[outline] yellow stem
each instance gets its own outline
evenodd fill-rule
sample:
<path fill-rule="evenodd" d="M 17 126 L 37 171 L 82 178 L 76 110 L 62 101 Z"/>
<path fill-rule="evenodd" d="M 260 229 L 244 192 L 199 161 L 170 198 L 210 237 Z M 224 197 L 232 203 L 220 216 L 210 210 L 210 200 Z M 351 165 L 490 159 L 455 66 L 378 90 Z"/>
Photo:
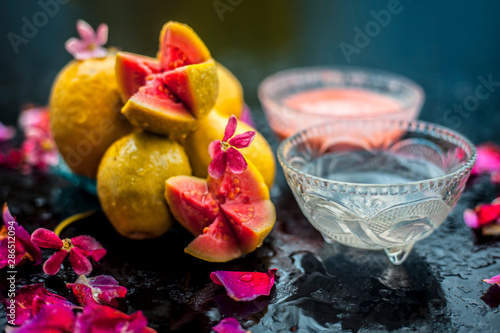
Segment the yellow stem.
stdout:
<path fill-rule="evenodd" d="M 95 211 L 97 210 L 91 210 L 89 211 L 73 215 L 59 223 L 54 230 L 55 234 L 60 237 L 61 232 L 68 226 L 73 223 L 79 220 L 83 219 L 92 215 L 97 212 Z"/>

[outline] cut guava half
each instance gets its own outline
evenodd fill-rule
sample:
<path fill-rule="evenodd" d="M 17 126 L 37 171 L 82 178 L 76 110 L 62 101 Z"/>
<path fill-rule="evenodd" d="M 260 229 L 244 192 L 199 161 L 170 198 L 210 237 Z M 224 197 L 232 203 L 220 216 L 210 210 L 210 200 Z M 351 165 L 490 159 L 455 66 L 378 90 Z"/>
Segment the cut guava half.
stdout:
<path fill-rule="evenodd" d="M 151 132 L 164 135 L 184 135 L 195 129 L 198 120 L 204 118 L 214 106 L 218 91 L 218 81 L 215 61 L 211 57 L 207 48 L 193 30 L 187 26 L 176 22 L 168 22 L 163 28 L 160 37 L 160 49 L 156 59 L 124 52 L 118 52 L 115 70 L 118 83 L 118 89 L 125 104 L 121 111 L 133 125 Z"/>
<path fill-rule="evenodd" d="M 165 197 L 174 216 L 178 222 L 197 237 L 186 247 L 185 252 L 204 260 L 214 262 L 225 262 L 251 252 L 261 245 L 266 236 L 270 233 L 276 220 L 275 207 L 269 199 L 269 192 L 261 175 L 250 162 L 247 169 L 242 174 L 235 174 L 227 170 L 221 179 L 208 178 L 207 180 L 191 176 L 180 176 L 169 178 L 166 182 Z M 228 242 L 221 246 L 221 239 Z M 235 243 L 236 247 L 227 245 Z"/>

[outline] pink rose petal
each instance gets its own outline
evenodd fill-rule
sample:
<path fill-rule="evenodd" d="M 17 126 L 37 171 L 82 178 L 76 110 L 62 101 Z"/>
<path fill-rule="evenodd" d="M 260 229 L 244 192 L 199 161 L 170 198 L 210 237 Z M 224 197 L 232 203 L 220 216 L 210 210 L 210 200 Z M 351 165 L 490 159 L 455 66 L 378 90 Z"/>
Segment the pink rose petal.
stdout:
<path fill-rule="evenodd" d="M 471 172 L 474 175 L 492 172 L 500 170 L 500 147 L 493 143 L 488 142 L 477 146 L 477 158 L 474 166 Z"/>
<path fill-rule="evenodd" d="M 60 270 L 62 263 L 66 257 L 68 253 L 66 250 L 60 250 L 54 254 L 45 262 L 43 266 L 43 270 L 46 274 L 50 275 L 54 275 Z"/>
<path fill-rule="evenodd" d="M 222 141 L 227 142 L 235 133 L 237 126 L 237 118 L 233 115 L 231 115 L 226 126 L 223 139 Z"/>
<path fill-rule="evenodd" d="M 14 127 L 10 126 L 5 126 L 1 121 L 0 124 L 0 142 L 2 142 L 10 140 L 15 137 L 16 133 L 16 131 Z"/>
<path fill-rule="evenodd" d="M 248 131 L 246 132 L 235 136 L 229 140 L 229 144 L 234 147 L 239 149 L 248 147 L 251 143 L 255 137 L 256 133 L 255 131 Z"/>
<path fill-rule="evenodd" d="M 67 287 L 72 289 L 72 290 L 79 302 L 82 306 L 93 304 L 109 305 L 115 307 L 119 306 L 118 305 L 117 299 L 125 297 L 127 290 L 124 286 L 119 286 L 117 281 L 111 276 L 104 275 L 93 278 L 87 278 L 82 275 L 73 283 L 67 284 Z"/>
<path fill-rule="evenodd" d="M 57 304 L 47 304 L 42 307 L 37 315 L 26 321 L 21 327 L 6 327 L 6 333 L 64 333 L 73 332 L 75 320 L 75 314 L 71 308 Z"/>
<path fill-rule="evenodd" d="M 32 241 L 37 245 L 44 248 L 60 249 L 63 247 L 63 243 L 61 239 L 52 231 L 44 228 L 37 228 L 33 233 L 31 237 Z"/>
<path fill-rule="evenodd" d="M 82 251 L 75 247 L 74 247 L 70 250 L 69 255 L 69 259 L 73 269 L 77 275 L 85 275 L 89 274 L 92 270 L 92 266 L 90 262 L 86 256 L 82 252 Z"/>
<path fill-rule="evenodd" d="M 250 108 L 245 104 L 243 107 L 243 110 L 239 118 L 239 120 L 243 121 L 245 123 L 254 128 L 256 128 L 256 126 L 254 120 L 253 120 Z"/>
<path fill-rule="evenodd" d="M 210 277 L 214 283 L 224 286 L 227 292 L 228 296 L 236 301 L 250 301 L 255 299 L 259 296 L 266 295 L 268 296 L 273 285 L 274 285 L 276 269 L 270 269 L 267 273 L 253 272 L 216 271 L 211 273 Z"/>
<path fill-rule="evenodd" d="M 212 328 L 216 333 L 248 333 L 251 331 L 244 330 L 236 319 L 232 317 L 228 318 L 226 318 L 222 320 L 217 325 Z"/>
<path fill-rule="evenodd" d="M 219 140 L 215 140 L 209 144 L 209 154 L 212 159 L 219 153 L 221 152 L 221 141 Z"/>
<path fill-rule="evenodd" d="M 248 165 L 244 157 L 239 151 L 232 147 L 230 147 L 227 151 L 227 165 L 232 172 L 236 174 L 240 174 L 247 169 Z"/>
<path fill-rule="evenodd" d="M 208 168 L 208 172 L 210 176 L 216 179 L 220 178 L 224 173 L 225 169 L 226 169 L 227 157 L 225 152 L 221 151 L 215 157 L 211 162 Z"/>
<path fill-rule="evenodd" d="M 147 326 L 148 322 L 140 310 L 130 315 L 124 313 L 111 307 L 100 305 L 89 305 L 84 308 L 83 313 L 78 316 L 75 327 L 74 333 L 118 333 L 122 332 L 145 333 L 157 332 Z"/>
<path fill-rule="evenodd" d="M 15 304 L 16 317 L 15 322 L 16 325 L 22 325 L 27 320 L 38 314 L 43 306 L 47 304 L 55 304 L 72 308 L 70 309 L 77 307 L 62 297 L 52 293 L 46 289 L 42 283 L 31 285 L 27 285 L 20 288 L 16 291 Z M 4 301 L 4 306 L 8 306 L 6 298 Z"/>
<path fill-rule="evenodd" d="M 498 284 L 496 285 L 500 286 L 500 274 L 495 276 L 494 276 L 488 279 L 483 279 L 484 282 L 491 284 Z"/>
<path fill-rule="evenodd" d="M 31 260 L 36 265 L 40 264 L 42 260 L 42 254 L 40 248 L 33 243 L 29 234 L 23 227 L 18 224 L 16 220 L 11 214 L 6 203 L 3 205 L 2 215 L 4 228 L 0 228 L 0 268 L 6 267 L 9 262 L 9 242 L 8 233 L 13 231 L 15 236 L 15 257 L 14 261 L 16 266 L 23 264 L 27 260 Z"/>
<path fill-rule="evenodd" d="M 472 209 L 468 209 L 465 209 L 463 216 L 464 221 L 465 223 L 468 227 L 476 229 L 477 228 L 480 226 L 476 212 Z"/>

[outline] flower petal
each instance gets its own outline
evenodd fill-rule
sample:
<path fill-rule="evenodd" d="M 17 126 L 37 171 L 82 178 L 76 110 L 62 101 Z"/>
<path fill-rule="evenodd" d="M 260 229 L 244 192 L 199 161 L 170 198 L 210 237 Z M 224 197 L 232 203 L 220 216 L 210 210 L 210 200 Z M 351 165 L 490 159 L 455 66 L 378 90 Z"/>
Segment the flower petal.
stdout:
<path fill-rule="evenodd" d="M 236 319 L 232 317 L 230 317 L 222 320 L 215 326 L 211 329 L 217 333 L 248 333 L 251 331 L 244 330 Z"/>
<path fill-rule="evenodd" d="M 70 251 L 69 259 L 73 269 L 77 275 L 85 275 L 89 274 L 92 270 L 92 266 L 90 262 L 86 256 L 77 247 L 73 247 Z"/>
<path fill-rule="evenodd" d="M 464 221 L 467 226 L 474 229 L 479 227 L 479 223 L 477 214 L 476 213 L 473 209 L 467 208 L 469 209 L 465 209 L 463 216 Z"/>
<path fill-rule="evenodd" d="M 103 332 L 122 332 L 122 331 L 138 333 L 152 332 L 156 332 L 156 331 L 147 327 L 147 318 L 143 315 L 141 311 L 128 315 L 118 310 L 108 306 L 100 305 L 90 305 L 85 307 L 83 313 L 77 317 L 74 333 Z"/>
<path fill-rule="evenodd" d="M 496 284 L 500 286 L 500 274 L 495 276 L 494 276 L 488 279 L 483 279 L 484 282 L 491 284 Z"/>
<path fill-rule="evenodd" d="M 102 46 L 106 44 L 108 39 L 108 28 L 107 24 L 103 23 L 101 24 L 100 24 L 97 30 L 96 43 L 97 45 Z"/>
<path fill-rule="evenodd" d="M 127 290 L 124 286 L 119 286 L 117 281 L 111 276 L 104 275 L 93 278 L 86 278 L 83 274 L 73 283 L 67 284 L 67 287 L 72 289 L 81 306 L 85 306 L 91 304 L 109 305 L 115 307 L 119 305 L 116 299 L 125 297 Z"/>
<path fill-rule="evenodd" d="M 236 148 L 245 148 L 249 146 L 255 137 L 256 133 L 255 131 L 247 131 L 247 132 L 237 135 L 230 139 L 229 142 L 230 145 Z"/>
<path fill-rule="evenodd" d="M 488 142 L 477 146 L 477 158 L 474 166 L 471 172 L 473 174 L 481 174 L 500 170 L 500 146 L 490 142 Z"/>
<path fill-rule="evenodd" d="M 222 141 L 227 142 L 235 133 L 237 126 L 237 118 L 233 115 L 231 115 L 226 126 L 223 139 Z"/>
<path fill-rule="evenodd" d="M 250 108 L 245 104 L 243 107 L 243 110 L 239 118 L 239 120 L 245 123 L 253 128 L 257 128 L 256 127 L 254 120 L 253 120 Z"/>
<path fill-rule="evenodd" d="M 226 168 L 227 163 L 227 159 L 226 152 L 220 151 L 210 163 L 208 168 L 208 172 L 210 176 L 216 179 L 220 178 L 224 173 Z"/>
<path fill-rule="evenodd" d="M 67 255 L 69 253 L 65 250 L 60 250 L 52 255 L 44 264 L 43 266 L 43 270 L 46 274 L 50 275 L 54 275 L 59 271 L 63 261 Z"/>
<path fill-rule="evenodd" d="M 56 304 L 66 306 L 73 309 L 76 306 L 64 298 L 49 291 L 44 287 L 43 283 L 39 283 L 32 285 L 26 285 L 16 290 L 15 305 L 16 316 L 15 321 L 15 325 L 22 325 L 27 320 L 31 318 L 38 313 L 43 305 L 48 304 Z M 3 299 L 4 306 L 8 306 L 7 302 L 11 302 L 7 299 Z"/>
<path fill-rule="evenodd" d="M 0 123 L 0 142 L 2 142 L 10 140 L 16 135 L 16 130 L 14 127 L 10 126 L 5 126 L 1 121 Z"/>
<path fill-rule="evenodd" d="M 85 50 L 87 45 L 83 42 L 76 38 L 69 38 L 65 43 L 65 47 L 66 51 L 75 57 L 76 54 Z"/>
<path fill-rule="evenodd" d="M 216 271 L 211 273 L 210 277 L 214 283 L 224 286 L 229 296 L 236 301 L 251 301 L 262 295 L 269 295 L 272 287 L 274 285 L 276 269 L 270 269 L 267 273 L 253 272 Z"/>
<path fill-rule="evenodd" d="M 208 148 L 209 154 L 212 159 L 222 150 L 221 147 L 221 141 L 219 140 L 215 140 L 210 143 Z"/>
<path fill-rule="evenodd" d="M 80 249 L 84 251 L 91 251 L 96 250 L 102 248 L 102 245 L 94 238 L 90 236 L 86 235 L 82 235 L 71 238 L 71 240 L 72 244 Z"/>
<path fill-rule="evenodd" d="M 15 218 L 11 214 L 6 203 L 5 202 L 3 209 L 3 221 L 6 228 L 13 225 L 16 238 L 15 241 L 15 247 L 16 257 L 15 261 L 16 265 L 20 265 L 26 257 L 33 261 L 35 265 L 41 264 L 42 258 L 42 254 L 40 248 L 32 242 L 30 234 L 21 226 L 17 223 Z M 4 246 L 6 250 L 8 244 L 0 245 L 1 250 Z M 5 267 L 1 264 L 0 262 L 0 267 Z M 13 222 L 15 223 L 8 223 Z"/>
<path fill-rule="evenodd" d="M 63 243 L 61 239 L 52 231 L 44 228 L 38 228 L 32 233 L 31 239 L 33 243 L 41 247 L 46 248 L 60 249 L 63 247 Z"/>
<path fill-rule="evenodd" d="M 42 307 L 37 315 L 27 321 L 20 327 L 9 327 L 5 332 L 24 333 L 31 333 L 35 332 L 40 333 L 56 333 L 73 332 L 76 317 L 72 309 L 69 307 L 57 304 L 47 304 Z"/>
<path fill-rule="evenodd" d="M 96 42 L 96 35 L 93 28 L 85 21 L 80 19 L 81 20 L 78 20 L 76 25 L 78 33 L 80 36 L 83 42 L 84 42 L 88 45 Z"/>
<path fill-rule="evenodd" d="M 239 151 L 232 147 L 230 147 L 227 151 L 227 165 L 232 172 L 236 174 L 240 174 L 247 169 L 248 165 L 244 157 Z"/>

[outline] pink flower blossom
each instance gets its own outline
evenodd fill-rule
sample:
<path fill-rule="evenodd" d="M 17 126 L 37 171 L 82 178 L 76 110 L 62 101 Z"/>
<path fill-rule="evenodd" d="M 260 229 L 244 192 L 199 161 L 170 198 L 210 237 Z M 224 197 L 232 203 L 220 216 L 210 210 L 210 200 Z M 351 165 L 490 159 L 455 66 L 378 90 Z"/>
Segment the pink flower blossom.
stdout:
<path fill-rule="evenodd" d="M 22 111 L 19 120 L 19 124 L 24 133 L 25 137 L 21 147 L 25 171 L 28 172 L 33 168 L 39 169 L 43 171 L 47 171 L 48 167 L 57 164 L 59 160 L 57 147 L 50 131 L 50 126 L 49 109 L 45 107 L 32 107 Z"/>
<path fill-rule="evenodd" d="M 27 261 L 31 261 L 36 265 L 40 264 L 42 260 L 42 254 L 40 248 L 33 243 L 29 234 L 23 227 L 19 225 L 9 211 L 6 202 L 3 207 L 3 224 L 0 230 L 0 269 L 8 266 L 9 267 L 18 266 Z"/>
<path fill-rule="evenodd" d="M 248 165 L 244 157 L 237 149 L 245 148 L 249 146 L 257 133 L 254 131 L 250 131 L 234 136 L 237 126 L 237 119 L 233 114 L 229 119 L 225 129 L 223 140 L 216 140 L 210 143 L 209 148 L 209 153 L 212 159 L 207 171 L 212 177 L 217 179 L 221 177 L 227 168 L 232 172 L 236 174 L 240 174 L 246 169 Z"/>
<path fill-rule="evenodd" d="M 71 38 L 65 42 L 65 49 L 78 60 L 84 60 L 92 58 L 102 58 L 107 56 L 108 52 L 103 46 L 106 44 L 108 36 L 108 27 L 105 23 L 100 24 L 96 33 L 88 23 L 82 20 L 78 20 L 76 26 L 81 39 L 75 38 Z"/>
<path fill-rule="evenodd" d="M 495 276 L 494 276 L 488 279 L 483 279 L 484 282 L 491 284 L 497 284 L 500 288 L 500 274 Z"/>
<path fill-rule="evenodd" d="M 113 277 L 105 275 L 89 278 L 83 275 L 82 275 L 73 283 L 68 283 L 67 287 L 73 291 L 80 305 L 84 306 L 94 304 L 109 305 L 116 308 L 118 305 L 117 298 L 124 298 L 128 290 L 124 287 L 118 285 L 118 282 Z"/>
<path fill-rule="evenodd" d="M 156 333 L 154 329 L 147 327 L 148 323 L 147 319 L 140 310 L 130 315 L 124 313 L 111 307 L 100 305 L 89 305 L 84 308 L 83 313 L 78 316 L 75 326 L 74 333 L 119 333 L 123 332 L 138 333 Z"/>
<path fill-rule="evenodd" d="M 5 126 L 1 121 L 0 124 L 0 142 L 2 142 L 10 140 L 15 137 L 16 133 L 16 131 L 14 127 L 10 126 Z"/>
<path fill-rule="evenodd" d="M 69 260 L 76 274 L 81 275 L 87 275 L 92 271 L 92 267 L 88 257 L 92 257 L 95 261 L 99 261 L 108 252 L 93 237 L 84 235 L 79 236 L 69 239 L 67 238 L 62 240 L 52 231 L 43 228 L 39 228 L 32 233 L 32 241 L 39 246 L 43 248 L 50 248 L 59 250 L 47 260 L 43 266 L 44 272 L 49 275 L 53 275 L 58 272 L 63 261 L 69 253 Z"/>
<path fill-rule="evenodd" d="M 262 295 L 269 295 L 272 287 L 275 281 L 275 274 L 278 269 L 270 269 L 267 273 L 253 272 L 216 271 L 211 273 L 210 277 L 214 283 L 224 286 L 229 297 L 236 301 L 251 301 Z"/>
<path fill-rule="evenodd" d="M 250 333 L 250 331 L 244 330 L 236 319 L 232 317 L 228 318 L 225 318 L 218 324 L 212 328 L 216 333 Z"/>

